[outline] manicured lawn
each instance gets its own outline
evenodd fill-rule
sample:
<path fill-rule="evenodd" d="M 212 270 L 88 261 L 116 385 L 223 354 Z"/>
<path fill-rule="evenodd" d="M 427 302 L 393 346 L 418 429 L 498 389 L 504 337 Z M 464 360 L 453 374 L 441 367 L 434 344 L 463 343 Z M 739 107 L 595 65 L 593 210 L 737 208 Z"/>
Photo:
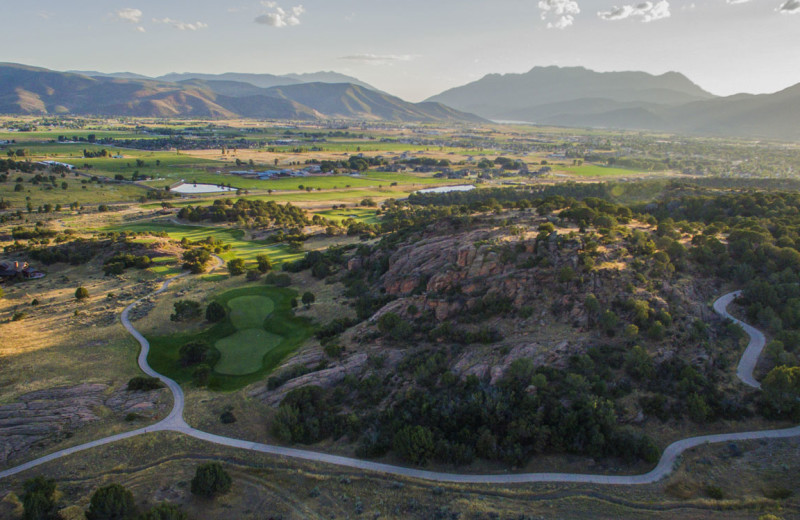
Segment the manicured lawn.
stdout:
<path fill-rule="evenodd" d="M 255 257 L 260 254 L 267 254 L 274 264 L 279 264 L 286 261 L 293 261 L 302 257 L 304 253 L 292 253 L 285 244 L 275 244 L 262 241 L 244 240 L 245 232 L 237 229 L 203 226 L 186 226 L 169 223 L 155 222 L 139 222 L 105 227 L 99 231 L 129 231 L 159 233 L 166 232 L 172 240 L 186 239 L 195 242 L 210 236 L 232 246 L 230 250 L 219 255 L 225 261 L 235 258 L 241 258 L 250 263 L 255 262 Z"/>
<path fill-rule="evenodd" d="M 621 177 L 634 175 L 648 172 L 603 166 L 594 164 L 584 164 L 580 166 L 572 166 L 556 167 L 555 170 L 563 170 L 574 175 L 585 177 Z"/>
<path fill-rule="evenodd" d="M 283 339 L 282 337 L 268 332 L 262 329 L 249 329 L 238 331 L 232 335 L 217 341 L 215 346 L 221 355 L 219 360 L 214 366 L 214 371 L 220 374 L 234 376 L 246 375 L 259 371 L 265 355 L 280 344 Z"/>
<path fill-rule="evenodd" d="M 228 306 L 230 310 L 229 317 L 235 328 L 240 331 L 250 329 L 261 328 L 265 319 L 274 311 L 274 304 L 272 300 L 266 297 L 258 295 L 251 296 L 241 296 L 228 301 Z"/>
<path fill-rule="evenodd" d="M 167 336 L 149 337 L 151 348 L 148 360 L 153 368 L 183 384 L 192 382 L 192 374 L 196 367 L 183 367 L 179 361 L 180 347 L 189 342 L 202 341 L 217 352 L 209 387 L 215 390 L 226 391 L 236 390 L 261 379 L 268 374 L 288 355 L 303 344 L 313 334 L 314 326 L 308 319 L 294 316 L 290 301 L 298 296 L 295 291 L 266 285 L 254 285 L 228 291 L 214 298 L 228 310 L 228 316 L 222 322 L 212 325 L 197 333 L 191 334 L 178 333 Z M 268 305 L 252 310 L 242 310 L 249 305 L 256 307 L 264 303 L 267 299 L 274 305 L 270 313 Z M 239 331 L 234 323 L 248 327 Z"/>
<path fill-rule="evenodd" d="M 376 224 L 380 222 L 375 209 L 357 208 L 348 208 L 346 209 L 329 210 L 317 212 L 318 214 L 327 219 L 339 222 L 346 219 L 351 218 L 355 220 L 369 224 Z"/>

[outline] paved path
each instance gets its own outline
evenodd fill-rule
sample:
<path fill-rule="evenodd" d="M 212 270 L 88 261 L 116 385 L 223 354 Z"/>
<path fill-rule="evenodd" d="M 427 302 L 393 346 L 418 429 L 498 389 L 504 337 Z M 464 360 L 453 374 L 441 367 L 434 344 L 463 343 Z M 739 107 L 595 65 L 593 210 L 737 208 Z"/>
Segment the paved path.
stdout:
<path fill-rule="evenodd" d="M 513 473 L 480 475 L 436 472 L 379 463 L 306 450 L 263 444 L 211 434 L 192 428 L 182 419 L 185 404 L 183 391 L 176 382 L 154 371 L 146 362 L 150 344 L 130 323 L 127 315 L 136 302 L 126 308 L 121 315 L 121 322 L 142 346 L 138 359 L 141 369 L 148 375 L 159 378 L 173 392 L 174 404 L 171 413 L 163 420 L 151 426 L 109 437 L 59 451 L 10 469 L 0 472 L 0 479 L 22 472 L 47 462 L 84 450 L 151 432 L 162 431 L 174 431 L 214 444 L 275 455 L 400 476 L 442 482 L 501 484 L 543 482 L 584 483 L 618 485 L 632 485 L 653 483 L 662 479 L 672 472 L 680 455 L 686 450 L 705 444 L 762 439 L 776 439 L 800 436 L 800 426 L 788 429 L 744 432 L 693 437 L 674 442 L 665 449 L 657 466 L 646 474 L 621 476 L 568 473 Z M 757 388 L 761 385 L 753 378 L 753 372 L 765 343 L 764 335 L 755 328 L 732 317 L 727 311 L 727 306 L 741 293 L 737 291 L 723 296 L 714 302 L 714 308 L 717 313 L 739 324 L 751 338 L 737 369 L 737 376 L 747 385 Z M 165 292 L 173 278 L 164 283 L 155 294 Z M 223 260 L 215 256 L 218 268 Z"/>

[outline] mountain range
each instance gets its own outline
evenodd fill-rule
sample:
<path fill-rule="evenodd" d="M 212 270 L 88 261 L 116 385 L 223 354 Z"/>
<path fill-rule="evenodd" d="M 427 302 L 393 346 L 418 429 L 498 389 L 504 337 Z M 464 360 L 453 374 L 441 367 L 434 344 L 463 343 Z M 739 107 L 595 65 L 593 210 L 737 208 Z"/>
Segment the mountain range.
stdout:
<path fill-rule="evenodd" d="M 248 118 L 311 120 L 345 118 L 349 119 L 421 122 L 457 121 L 464 122 L 481 122 L 485 120 L 473 115 L 457 111 L 433 102 L 411 103 L 361 84 L 330 82 L 349 77 L 327 72 L 282 77 L 280 86 L 262 87 L 281 77 L 264 74 L 253 75 L 229 74 L 217 75 L 175 74 L 153 79 L 140 77 L 130 73 L 122 73 L 95 75 L 62 72 L 16 64 L 0 63 L 0 113 L 21 114 L 86 114 L 112 116 L 155 117 Z"/>
<path fill-rule="evenodd" d="M 750 137 L 789 140 L 800 140 L 800 84 L 773 94 L 741 94 L 725 97 L 718 97 L 704 90 L 680 73 L 673 72 L 657 75 L 640 72 L 597 72 L 581 67 L 536 67 L 524 74 L 490 74 L 475 82 L 449 90 L 428 99 L 493 120 L 519 121 L 547 125 L 612 128 L 663 131 L 691 134 Z"/>
<path fill-rule="evenodd" d="M 409 103 L 349 76 L 333 72 L 282 75 L 235 73 L 216 74 L 172 73 L 154 79 L 129 72 L 105 73 L 90 71 L 61 72 L 15 64 L 0 64 L 0 113 L 23 114 L 89 114 L 113 116 L 290 119 L 302 120 L 351 119 L 408 122 L 454 122 L 516 121 L 547 125 L 644 130 L 692 134 L 794 140 L 800 139 L 800 84 L 773 94 L 740 94 L 720 98 L 706 91 L 678 72 L 654 75 L 643 72 L 597 72 L 581 67 L 536 67 L 524 74 L 491 74 L 469 84 L 445 91 L 421 103 Z"/>

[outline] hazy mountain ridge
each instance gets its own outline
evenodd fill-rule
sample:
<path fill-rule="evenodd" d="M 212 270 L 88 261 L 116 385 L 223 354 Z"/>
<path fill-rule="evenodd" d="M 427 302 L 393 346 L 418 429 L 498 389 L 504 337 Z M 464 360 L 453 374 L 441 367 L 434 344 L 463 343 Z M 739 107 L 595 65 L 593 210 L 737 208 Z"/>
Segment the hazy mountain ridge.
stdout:
<path fill-rule="evenodd" d="M 413 104 L 396 97 L 358 85 L 337 83 L 296 83 L 263 89 L 248 82 L 221 79 L 216 75 L 209 75 L 213 79 L 191 78 L 176 83 L 162 80 L 126 79 L 104 76 L 92 77 L 15 64 L 0 64 L 0 112 L 18 114 L 86 114 L 152 117 L 205 117 L 222 118 L 245 117 L 291 119 L 349 118 L 400 121 L 462 121 L 481 122 L 481 118 L 432 103 Z M 232 78 L 238 75 L 221 75 Z"/>
<path fill-rule="evenodd" d="M 550 125 L 603 127 L 778 139 L 800 139 L 800 84 L 774 94 L 752 95 L 742 94 L 726 97 L 714 96 L 693 83 L 682 74 L 671 72 L 657 76 L 641 72 L 615 72 L 599 73 L 580 67 L 537 67 L 524 74 L 489 75 L 475 82 L 446 91 L 428 99 L 491 119 L 521 121 Z"/>

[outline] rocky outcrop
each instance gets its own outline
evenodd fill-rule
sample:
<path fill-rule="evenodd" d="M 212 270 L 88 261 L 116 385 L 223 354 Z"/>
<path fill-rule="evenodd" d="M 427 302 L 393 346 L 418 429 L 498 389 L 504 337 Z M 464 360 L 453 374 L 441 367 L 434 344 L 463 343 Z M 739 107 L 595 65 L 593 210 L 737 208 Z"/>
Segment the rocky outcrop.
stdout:
<path fill-rule="evenodd" d="M 23 456 L 34 446 L 43 446 L 67 438 L 86 425 L 100 421 L 109 414 L 118 419 L 122 419 L 132 412 L 143 418 L 154 418 L 166 410 L 170 404 L 165 390 L 157 390 L 149 392 L 129 392 L 121 389 L 109 395 L 110 386 L 103 384 L 92 384 L 86 383 L 77 386 L 36 391 L 23 395 L 14 403 L 0 406 L 0 464 L 4 464 L 13 458 Z"/>

